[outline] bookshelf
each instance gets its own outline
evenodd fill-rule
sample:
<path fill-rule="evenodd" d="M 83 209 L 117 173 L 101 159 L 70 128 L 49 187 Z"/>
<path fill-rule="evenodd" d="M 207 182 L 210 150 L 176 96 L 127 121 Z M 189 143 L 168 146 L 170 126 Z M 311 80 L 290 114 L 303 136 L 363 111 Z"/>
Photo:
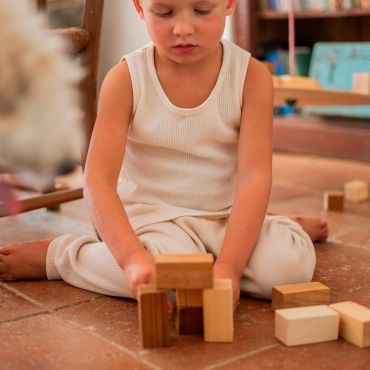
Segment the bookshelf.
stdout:
<path fill-rule="evenodd" d="M 370 162 L 370 131 L 370 120 L 350 119 L 339 117 L 324 118 L 319 116 L 307 117 L 297 117 L 288 118 L 274 117 L 274 149 L 283 151 L 307 154 L 323 155 Z M 370 6 L 366 9 L 344 9 L 320 11 L 295 11 L 295 32 L 296 46 L 306 46 L 311 47 L 317 42 L 358 42 L 365 41 L 370 42 Z M 258 9 L 258 0 L 239 0 L 233 17 L 233 39 L 235 43 L 244 49 L 250 51 L 255 58 L 262 59 L 267 46 L 273 47 L 274 45 L 287 46 L 288 38 L 288 12 L 282 12 Z"/>
<path fill-rule="evenodd" d="M 299 11 L 295 12 L 295 37 L 297 46 L 307 46 L 312 47 L 314 43 L 319 41 L 324 42 L 351 42 L 370 41 L 370 7 L 365 9 L 360 8 L 319 11 Z M 286 45 L 288 40 L 288 16 L 287 12 L 274 11 L 270 10 L 258 10 L 258 0 L 239 0 L 234 15 L 234 41 L 241 47 L 251 52 L 253 56 L 263 60 L 263 50 L 269 47 L 272 48 L 276 45 Z"/>

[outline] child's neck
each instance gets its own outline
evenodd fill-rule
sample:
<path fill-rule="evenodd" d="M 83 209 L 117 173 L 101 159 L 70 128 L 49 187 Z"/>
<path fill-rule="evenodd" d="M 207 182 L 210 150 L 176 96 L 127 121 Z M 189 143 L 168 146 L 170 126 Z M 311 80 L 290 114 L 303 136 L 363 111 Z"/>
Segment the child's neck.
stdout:
<path fill-rule="evenodd" d="M 183 65 L 176 63 L 167 63 L 163 61 L 155 54 L 155 65 L 158 78 L 164 91 L 171 103 L 180 108 L 194 108 L 202 104 L 208 98 L 216 84 L 222 64 L 223 56 L 222 44 L 214 53 L 214 54 L 196 63 L 188 65 Z"/>

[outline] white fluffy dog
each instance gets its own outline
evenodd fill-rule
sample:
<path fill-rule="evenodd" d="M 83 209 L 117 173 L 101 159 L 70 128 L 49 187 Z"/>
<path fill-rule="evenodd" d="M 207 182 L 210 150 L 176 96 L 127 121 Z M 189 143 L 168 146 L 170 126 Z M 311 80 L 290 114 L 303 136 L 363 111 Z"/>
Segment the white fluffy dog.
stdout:
<path fill-rule="evenodd" d="M 59 38 L 44 31 L 44 22 L 31 6 L 29 0 L 0 0 L 0 163 L 0 172 L 32 173 L 40 186 L 46 185 L 62 166 L 74 160 L 80 143 L 79 126 L 78 83 L 83 74 L 76 62 L 68 58 L 65 45 Z M 9 202 L 10 193 L 0 184 L 0 201 Z"/>

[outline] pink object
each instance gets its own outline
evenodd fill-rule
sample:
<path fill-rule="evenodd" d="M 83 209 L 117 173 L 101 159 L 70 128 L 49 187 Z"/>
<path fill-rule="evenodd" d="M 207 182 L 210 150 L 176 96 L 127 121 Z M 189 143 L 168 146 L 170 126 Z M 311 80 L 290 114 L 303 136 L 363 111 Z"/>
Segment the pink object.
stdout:
<path fill-rule="evenodd" d="M 295 39 L 294 18 L 294 0 L 290 0 L 289 15 L 289 74 L 292 76 L 296 75 L 295 74 Z"/>
<path fill-rule="evenodd" d="M 13 216 L 19 214 L 21 210 L 21 204 L 16 198 L 15 194 L 10 187 L 5 184 L 4 182 L 0 181 L 0 203 L 4 203 L 3 204 L 7 212 L 10 216 Z"/>

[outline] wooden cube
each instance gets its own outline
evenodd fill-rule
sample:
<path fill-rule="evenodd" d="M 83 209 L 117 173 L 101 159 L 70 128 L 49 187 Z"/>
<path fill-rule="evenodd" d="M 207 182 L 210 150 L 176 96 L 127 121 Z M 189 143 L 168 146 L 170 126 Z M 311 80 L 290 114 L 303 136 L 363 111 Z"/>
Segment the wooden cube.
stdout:
<path fill-rule="evenodd" d="M 339 335 L 345 339 L 358 346 L 362 348 L 369 347 L 370 345 L 370 309 L 356 303 L 348 301 L 348 302 L 337 303 L 329 306 L 333 309 L 340 315 L 340 320 Z"/>
<path fill-rule="evenodd" d="M 164 290 L 157 290 L 153 284 L 143 284 L 138 287 L 139 317 L 140 330 L 142 346 L 145 348 L 160 347 L 169 345 L 170 341 L 169 319 L 168 314 L 167 292 Z"/>
<path fill-rule="evenodd" d="M 156 273 L 156 287 L 159 289 L 198 289 L 211 288 L 213 285 L 213 255 L 209 253 L 207 254 L 191 254 L 157 255 L 155 257 Z"/>
<path fill-rule="evenodd" d="M 352 79 L 352 91 L 356 93 L 368 95 L 370 95 L 370 73 L 366 72 L 362 72 L 360 73 L 354 73 Z"/>
<path fill-rule="evenodd" d="M 176 313 L 175 320 L 176 330 L 182 335 L 203 335 L 204 331 L 203 318 L 203 307 L 176 307 Z"/>
<path fill-rule="evenodd" d="M 325 191 L 324 194 L 324 210 L 335 211 L 342 211 L 344 207 L 344 192 L 342 191 Z"/>
<path fill-rule="evenodd" d="M 203 292 L 203 306 L 204 328 L 204 340 L 207 342 L 231 342 L 233 339 L 233 301 L 232 282 L 228 279 L 215 279 L 213 285 L 213 289 L 205 289 Z"/>
<path fill-rule="evenodd" d="M 318 282 L 307 282 L 309 283 L 291 284 L 272 287 L 272 309 L 274 310 L 288 308 L 309 306 L 329 304 L 330 300 L 330 288 Z"/>
<path fill-rule="evenodd" d="M 338 338 L 339 326 L 339 315 L 337 312 L 325 305 L 318 306 L 301 307 L 275 310 L 275 337 L 287 346 L 292 346 L 336 340 Z"/>
<path fill-rule="evenodd" d="M 344 185 L 344 189 L 345 199 L 347 201 L 356 202 L 360 202 L 368 199 L 369 197 L 368 185 L 366 181 L 358 180 L 353 180 L 348 182 L 347 181 Z"/>
<path fill-rule="evenodd" d="M 201 289 L 177 289 L 176 295 L 177 297 L 177 306 L 182 307 L 203 307 L 203 290 Z"/>

